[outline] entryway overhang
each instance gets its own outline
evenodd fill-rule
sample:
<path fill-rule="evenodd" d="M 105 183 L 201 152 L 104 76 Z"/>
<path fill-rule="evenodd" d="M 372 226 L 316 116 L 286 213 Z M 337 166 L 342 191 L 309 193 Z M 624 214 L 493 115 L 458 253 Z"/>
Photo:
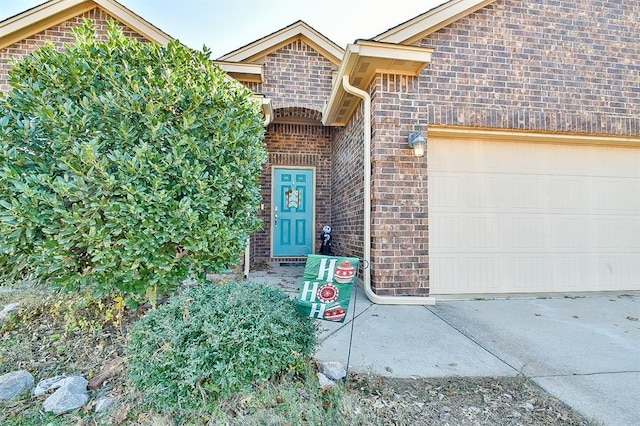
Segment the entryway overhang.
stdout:
<path fill-rule="evenodd" d="M 323 113 L 322 123 L 326 126 L 345 126 L 355 111 L 360 99 L 345 90 L 342 83 L 344 76 L 348 76 L 351 84 L 366 91 L 376 74 L 387 74 L 413 76 L 418 76 L 430 62 L 433 49 L 362 40 L 358 40 L 355 44 L 348 45 L 343 58 L 341 65 L 335 78 L 333 88 L 328 102 Z"/>

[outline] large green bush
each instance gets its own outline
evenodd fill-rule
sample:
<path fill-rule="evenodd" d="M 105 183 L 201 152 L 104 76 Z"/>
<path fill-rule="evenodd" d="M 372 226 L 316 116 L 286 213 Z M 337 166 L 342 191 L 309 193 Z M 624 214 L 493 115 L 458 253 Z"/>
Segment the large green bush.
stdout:
<path fill-rule="evenodd" d="M 303 367 L 313 355 L 316 343 L 316 326 L 310 319 L 302 316 L 295 310 L 295 302 L 289 299 L 281 290 L 263 285 L 228 283 L 230 284 L 200 286 L 173 297 L 167 303 L 152 311 L 135 324 L 130 333 L 127 354 L 131 381 L 157 409 L 164 412 L 182 409 L 200 409 L 210 402 L 248 388 L 253 384 L 263 382 L 281 372 Z"/>
<path fill-rule="evenodd" d="M 90 21 L 75 32 L 77 42 L 60 51 L 50 44 L 15 64 L 10 76 L 11 89 L 0 102 L 0 279 L 15 279 L 28 274 L 68 289 L 87 287 L 99 293 L 120 292 L 143 295 L 151 289 L 166 294 L 193 271 L 218 271 L 237 261 L 248 236 L 261 226 L 257 213 L 260 205 L 259 176 L 266 157 L 262 143 L 263 129 L 259 103 L 254 100 L 251 92 L 230 78 L 209 60 L 209 52 L 196 52 L 174 41 L 165 46 L 128 39 L 117 24 L 110 23 L 106 41 L 97 41 Z"/>

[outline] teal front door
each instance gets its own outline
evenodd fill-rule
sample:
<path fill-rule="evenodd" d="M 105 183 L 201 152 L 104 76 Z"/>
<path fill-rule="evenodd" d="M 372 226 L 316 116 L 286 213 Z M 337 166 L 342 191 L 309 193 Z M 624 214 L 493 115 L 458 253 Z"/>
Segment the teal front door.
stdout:
<path fill-rule="evenodd" d="M 282 168 L 274 168 L 273 183 L 272 227 L 273 257 L 295 257 L 304 256 L 313 253 L 314 241 L 314 169 Z"/>

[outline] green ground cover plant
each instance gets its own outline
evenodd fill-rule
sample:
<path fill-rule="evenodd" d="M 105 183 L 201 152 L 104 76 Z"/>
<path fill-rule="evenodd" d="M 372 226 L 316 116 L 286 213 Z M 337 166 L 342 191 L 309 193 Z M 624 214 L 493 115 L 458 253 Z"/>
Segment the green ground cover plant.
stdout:
<path fill-rule="evenodd" d="M 219 399 L 229 397 L 236 393 L 246 391 L 279 375 L 302 373 L 307 369 L 316 346 L 316 324 L 310 319 L 302 316 L 296 311 L 294 302 L 281 290 L 263 285 L 227 283 L 199 285 L 171 298 L 156 310 L 148 312 L 131 330 L 128 343 L 128 359 L 131 382 L 145 395 L 147 402 L 160 412 L 178 412 L 185 410 L 206 410 L 207 405 L 216 404 Z"/>

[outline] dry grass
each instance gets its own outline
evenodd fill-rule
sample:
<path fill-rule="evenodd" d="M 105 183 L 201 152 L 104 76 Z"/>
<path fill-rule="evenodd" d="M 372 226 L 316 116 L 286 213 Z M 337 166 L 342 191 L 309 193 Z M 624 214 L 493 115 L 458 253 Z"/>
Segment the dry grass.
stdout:
<path fill-rule="evenodd" d="M 45 397 L 35 398 L 25 395 L 19 400 L 0 403 L 0 425 L 84 425 L 107 424 L 146 425 L 200 424 L 223 425 L 283 425 L 292 424 L 381 425 L 589 425 L 594 424 L 523 377 L 495 378 L 452 378 L 395 379 L 362 374 L 351 374 L 346 387 L 323 393 L 319 388 L 311 368 L 307 376 L 284 376 L 223 401 L 213 401 L 207 412 L 192 413 L 186 418 L 179 419 L 149 410 L 136 392 L 126 383 L 126 367 L 113 371 L 100 388 L 91 392 L 91 402 L 85 408 L 59 416 L 42 413 L 41 406 Z M 128 326 L 144 312 L 122 311 L 122 317 L 114 317 L 114 300 L 100 302 L 81 297 L 60 299 L 51 293 L 28 286 L 11 289 L 0 288 L 0 308 L 11 302 L 21 302 L 22 308 L 18 317 L 0 328 L 0 374 L 21 369 L 31 371 L 37 381 L 56 375 L 81 375 L 89 379 L 99 374 L 114 360 L 124 356 Z M 96 415 L 92 409 L 97 397 L 104 395 L 117 397 L 117 405 L 106 414 Z"/>

